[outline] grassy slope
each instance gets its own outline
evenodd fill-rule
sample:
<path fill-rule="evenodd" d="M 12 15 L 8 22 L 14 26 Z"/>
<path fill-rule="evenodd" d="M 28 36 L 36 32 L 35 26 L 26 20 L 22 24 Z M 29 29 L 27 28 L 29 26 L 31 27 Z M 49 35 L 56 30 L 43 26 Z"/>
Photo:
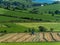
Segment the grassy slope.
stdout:
<path fill-rule="evenodd" d="M 22 19 L 16 18 L 3 16 L 0 16 L 0 22 L 5 21 L 17 20 L 24 20 Z M 5 10 L 7 9 L 0 8 L 0 14 L 1 14 L 10 15 L 8 14 L 12 15 L 14 14 L 14 17 L 16 14 L 15 14 L 13 13 L 15 13 L 17 12 L 12 13 L 14 12 L 13 11 Z M 5 14 L 5 13 L 6 13 L 7 14 Z"/>
<path fill-rule="evenodd" d="M 8 14 L 6 11 L 5 14 L 10 15 L 16 16 L 20 17 L 18 16 L 23 17 L 27 17 L 37 19 L 49 20 L 50 20 L 53 21 L 51 20 L 55 21 L 56 20 L 55 17 L 54 17 L 49 14 L 39 15 L 41 14 L 33 14 L 27 13 L 23 12 L 25 13 L 18 11 L 20 12 L 16 11 L 8 11 Z"/>
<path fill-rule="evenodd" d="M 51 11 L 60 10 L 60 4 L 52 4 L 54 5 L 50 4 L 52 5 L 40 6 L 34 7 L 30 9 L 30 10 L 34 8 L 40 8 L 38 9 L 40 12 L 44 12 L 47 11 L 45 12 Z M 29 10 L 29 9 L 28 8 L 28 10 Z"/>
<path fill-rule="evenodd" d="M 17 25 L 13 23 L 3 23 L 5 24 L 0 24 L 0 32 L 1 31 L 7 30 L 8 34 L 10 32 L 24 32 L 27 28 L 23 26 Z M 2 25 L 6 26 L 5 27 L 1 26 Z"/>
<path fill-rule="evenodd" d="M 47 6 L 41 7 L 39 7 L 41 11 L 49 11 L 50 10 L 51 11 L 60 10 L 60 4 L 56 4 Z"/>
<path fill-rule="evenodd" d="M 45 14 L 45 13 L 42 16 L 41 14 L 31 14 L 31 13 L 28 13 L 29 10 L 32 10 L 30 9 L 28 10 L 28 11 L 24 11 L 23 13 L 22 11 L 11 11 L 11 10 L 9 11 L 10 10 L 2 9 L 2 8 L 0 8 L 0 14 L 13 15 L 13 16 L 18 16 L 19 17 L 20 16 L 20 17 L 29 17 L 29 18 L 33 18 L 36 19 L 37 18 L 37 19 L 50 20 L 50 21 L 56 21 L 56 19 L 60 20 L 60 15 L 51 16 L 51 14 Z M 51 10 L 51 11 L 60 10 L 60 4 L 54 4 L 55 5 L 43 6 L 43 7 L 38 7 L 39 8 L 39 13 L 41 12 L 45 12 L 45 11 L 47 12 L 48 11 Z M 1 18 L 3 20 L 3 18 Z M 17 18 L 19 20 L 19 19 Z M 5 18 L 4 18 L 5 19 Z M 14 19 L 14 18 L 13 19 Z M 16 18 L 15 18 L 16 19 Z"/>

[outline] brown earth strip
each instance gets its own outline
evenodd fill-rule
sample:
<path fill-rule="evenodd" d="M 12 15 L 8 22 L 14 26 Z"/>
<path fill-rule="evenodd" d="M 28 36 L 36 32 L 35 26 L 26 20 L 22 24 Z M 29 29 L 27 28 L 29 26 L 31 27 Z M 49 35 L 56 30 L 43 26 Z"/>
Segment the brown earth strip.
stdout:
<path fill-rule="evenodd" d="M 57 35 L 57 33 L 52 33 L 53 36 L 56 41 L 60 41 L 60 36 Z"/>
<path fill-rule="evenodd" d="M 51 35 L 49 34 L 51 33 L 45 33 L 45 36 L 46 40 L 50 41 L 54 41 Z"/>
<path fill-rule="evenodd" d="M 44 37 L 43 34 L 43 33 L 38 34 L 40 35 L 40 41 L 44 42 L 46 40 L 42 37 Z"/>

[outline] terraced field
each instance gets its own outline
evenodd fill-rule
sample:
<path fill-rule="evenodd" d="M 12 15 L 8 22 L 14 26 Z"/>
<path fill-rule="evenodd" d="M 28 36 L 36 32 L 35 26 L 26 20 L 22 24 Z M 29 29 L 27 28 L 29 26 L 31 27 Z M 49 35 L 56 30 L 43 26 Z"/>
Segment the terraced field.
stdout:
<path fill-rule="evenodd" d="M 48 23 L 50 22 L 34 22 L 30 23 L 0 23 L 0 32 L 6 30 L 8 34 L 9 33 L 22 33 L 26 31 L 28 32 L 29 28 L 31 29 L 34 28 L 36 33 L 37 32 L 39 31 L 39 28 L 37 27 L 42 26 L 44 27 L 48 30 L 46 31 L 50 31 L 50 27 L 51 28 L 55 29 L 52 31 L 56 31 L 59 32 L 60 30 L 60 23 L 55 22 L 57 23 L 52 22 Z"/>
<path fill-rule="evenodd" d="M 53 33 L 50 32 L 40 32 L 40 33 L 35 33 L 35 35 L 31 35 L 29 33 L 10 33 L 10 34 L 6 34 L 3 36 L 2 37 L 0 36 L 0 42 L 46 42 L 47 41 L 47 42 L 51 42 L 52 41 L 52 42 L 55 42 L 55 41 L 60 41 L 60 36 L 58 35 L 58 32 L 53 32 Z M 51 35 L 51 34 L 53 34 Z M 51 33 L 51 34 L 50 33 Z M 53 35 L 53 36 L 52 36 Z"/>
<path fill-rule="evenodd" d="M 50 31 L 50 28 L 53 28 L 55 32 L 56 31 L 60 31 L 60 23 L 54 22 L 37 22 L 39 23 L 35 22 L 36 23 L 32 22 L 33 23 L 15 23 L 18 25 L 30 28 L 35 28 L 37 32 L 39 26 L 43 26 L 49 30 L 46 31 Z"/>

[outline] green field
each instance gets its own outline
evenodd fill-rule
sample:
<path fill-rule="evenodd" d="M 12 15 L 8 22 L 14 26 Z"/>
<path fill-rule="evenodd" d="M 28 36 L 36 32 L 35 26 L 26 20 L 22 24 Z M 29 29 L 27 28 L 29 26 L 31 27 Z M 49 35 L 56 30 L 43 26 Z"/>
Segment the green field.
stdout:
<path fill-rule="evenodd" d="M 60 23 L 58 23 L 50 22 L 52 23 L 46 22 L 45 23 L 43 22 L 36 23 L 38 22 L 34 23 L 0 23 L 0 31 L 8 30 L 6 31 L 9 32 L 23 32 L 29 29 L 30 28 L 34 28 L 37 33 L 39 29 L 38 28 L 39 26 L 43 26 L 43 27 L 47 28 L 47 31 L 50 31 L 50 28 L 53 28 L 55 32 L 56 31 L 60 31 Z"/>
<path fill-rule="evenodd" d="M 43 22 L 39 22 L 41 23 L 16 23 L 19 25 L 24 26 L 30 28 L 35 28 L 37 30 L 39 26 L 43 26 L 48 29 L 49 32 L 50 28 L 53 28 L 55 32 L 56 31 L 60 31 L 60 23 L 53 23 L 55 22 L 50 23 L 46 22 L 48 23 L 44 22 L 46 23 Z"/>
<path fill-rule="evenodd" d="M 13 23 L 2 23 L 4 24 L 0 24 L 0 31 L 2 31 L 6 30 L 8 32 L 6 33 L 10 33 L 13 32 L 11 33 L 18 32 L 24 32 L 27 28 L 23 26 L 17 25 Z"/>
<path fill-rule="evenodd" d="M 39 43 L 35 43 L 31 42 L 33 43 L 0 43 L 0 45 L 60 45 L 60 42 L 39 42 L 41 43 L 37 42 Z"/>

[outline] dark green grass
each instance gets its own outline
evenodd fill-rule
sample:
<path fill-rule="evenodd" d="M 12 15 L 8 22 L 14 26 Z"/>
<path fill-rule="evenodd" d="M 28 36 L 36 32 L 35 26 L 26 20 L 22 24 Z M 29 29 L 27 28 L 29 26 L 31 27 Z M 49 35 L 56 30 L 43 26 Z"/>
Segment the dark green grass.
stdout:
<path fill-rule="evenodd" d="M 0 22 L 3 21 L 15 20 L 19 20 L 20 19 L 10 17 L 0 16 Z"/>
<path fill-rule="evenodd" d="M 2 31 L 6 30 L 8 34 L 9 33 L 14 33 L 25 32 L 23 31 L 27 30 L 27 28 L 23 26 L 17 25 L 13 23 L 3 23 L 5 24 L 0 24 L 1 28 L 0 26 L 0 31 Z M 5 26 L 2 26 L 3 25 Z"/>

